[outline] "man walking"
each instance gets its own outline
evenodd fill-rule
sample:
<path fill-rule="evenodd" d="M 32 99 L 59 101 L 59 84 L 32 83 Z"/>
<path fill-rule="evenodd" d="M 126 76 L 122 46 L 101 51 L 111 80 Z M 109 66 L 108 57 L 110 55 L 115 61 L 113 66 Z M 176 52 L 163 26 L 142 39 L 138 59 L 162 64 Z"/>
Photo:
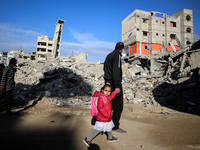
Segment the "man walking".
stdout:
<path fill-rule="evenodd" d="M 112 90 L 114 90 L 119 94 L 112 100 L 112 104 L 113 114 L 112 119 L 115 126 L 113 128 L 113 132 L 127 133 L 125 132 L 128 132 L 120 128 L 119 127 L 120 123 L 119 123 L 123 109 L 123 96 L 122 83 L 121 85 L 122 79 L 122 70 L 121 53 L 122 53 L 124 49 L 124 45 L 122 42 L 118 42 L 116 45 L 115 50 L 109 54 L 108 54 L 104 63 L 104 79 L 106 84 L 110 84 L 112 88 Z"/>
<path fill-rule="evenodd" d="M 15 58 L 11 58 L 9 62 L 9 65 L 4 69 L 2 77 L 0 86 L 0 90 L 3 91 L 4 89 L 5 93 L 5 99 L 7 103 L 6 106 L 6 114 L 12 114 L 13 112 L 11 110 L 13 102 L 13 92 L 15 85 L 14 77 L 15 73 L 14 65 L 15 67 L 17 62 Z"/>

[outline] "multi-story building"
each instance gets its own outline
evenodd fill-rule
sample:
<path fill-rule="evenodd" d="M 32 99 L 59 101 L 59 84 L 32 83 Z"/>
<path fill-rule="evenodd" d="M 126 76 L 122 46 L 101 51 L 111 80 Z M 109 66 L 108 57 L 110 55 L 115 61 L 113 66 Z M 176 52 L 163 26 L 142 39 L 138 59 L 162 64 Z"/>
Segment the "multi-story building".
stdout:
<path fill-rule="evenodd" d="M 55 58 L 59 56 L 60 56 L 60 51 L 61 41 L 63 26 L 64 20 L 58 19 L 57 24 L 56 22 L 56 27 L 55 31 L 54 38 L 48 38 L 48 36 L 43 35 L 39 37 L 38 36 L 37 42 L 37 46 L 36 59 L 39 60 L 45 60 Z"/>
<path fill-rule="evenodd" d="M 32 52 L 32 54 L 26 54 L 20 50 L 13 50 L 9 52 L 3 52 L 5 51 L 0 52 L 0 63 L 5 63 L 3 64 L 8 65 L 9 61 L 11 58 L 15 58 L 18 60 L 37 60 L 41 61 L 41 60 L 45 61 L 49 59 L 53 59 L 59 56 L 60 56 L 60 51 L 62 32 L 64 20 L 58 19 L 57 24 L 56 22 L 56 27 L 55 31 L 54 38 L 48 38 L 48 36 L 43 35 L 37 38 L 37 50 L 36 52 Z"/>
<path fill-rule="evenodd" d="M 170 16 L 164 13 L 152 11 L 151 12 L 139 10 L 136 10 L 126 17 L 122 22 L 122 42 L 124 43 L 125 47 L 124 51 L 129 55 L 133 55 L 134 53 L 143 54 L 155 54 L 166 51 L 174 51 L 182 49 L 188 45 L 193 42 L 193 14 L 192 10 L 186 9 L 181 9 L 176 13 Z"/>

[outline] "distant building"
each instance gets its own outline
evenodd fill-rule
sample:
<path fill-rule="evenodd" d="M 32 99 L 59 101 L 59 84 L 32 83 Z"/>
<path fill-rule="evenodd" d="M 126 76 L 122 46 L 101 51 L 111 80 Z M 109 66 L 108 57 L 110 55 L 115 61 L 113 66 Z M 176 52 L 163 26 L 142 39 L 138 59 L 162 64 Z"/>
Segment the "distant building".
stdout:
<path fill-rule="evenodd" d="M 40 37 L 38 37 L 37 42 L 37 46 L 36 59 L 41 60 L 45 60 L 55 58 L 59 56 L 60 56 L 60 51 L 61 41 L 63 26 L 64 20 L 61 20 L 59 18 L 56 24 L 56 28 L 55 31 L 54 38 L 48 38 L 48 36 L 43 35 Z"/>
<path fill-rule="evenodd" d="M 122 21 L 122 41 L 125 46 L 125 53 L 131 55 L 135 53 L 142 54 L 156 54 L 165 51 L 176 51 L 181 49 L 193 42 L 193 14 L 192 10 L 186 9 L 181 9 L 176 13 L 170 16 L 164 13 L 152 11 L 151 12 L 139 10 L 136 10 L 133 12 Z"/>
<path fill-rule="evenodd" d="M 0 62 L 1 60 L 0 64 L 1 63 L 6 65 L 7 64 L 7 60 L 8 52 L 1 51 L 0 54 Z"/>
<path fill-rule="evenodd" d="M 37 38 L 37 50 L 36 52 L 32 52 L 32 54 L 26 54 L 20 50 L 13 50 L 9 52 L 3 52 L 5 51 L 0 52 L 0 63 L 5 63 L 3 64 L 8 65 L 9 61 L 11 58 L 15 58 L 18 60 L 34 60 L 45 61 L 49 59 L 53 59 L 60 56 L 60 51 L 62 32 L 64 20 L 58 19 L 57 24 L 56 22 L 56 27 L 55 31 L 54 38 L 48 38 L 48 36 L 43 35 Z"/>

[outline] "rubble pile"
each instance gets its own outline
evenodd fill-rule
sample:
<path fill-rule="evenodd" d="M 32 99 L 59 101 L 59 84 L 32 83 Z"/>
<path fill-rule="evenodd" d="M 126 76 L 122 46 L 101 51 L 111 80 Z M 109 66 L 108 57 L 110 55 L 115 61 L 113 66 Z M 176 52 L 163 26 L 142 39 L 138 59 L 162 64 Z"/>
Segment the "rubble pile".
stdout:
<path fill-rule="evenodd" d="M 200 74 L 199 70 L 200 66 L 199 60 L 200 56 L 200 49 L 196 48 L 195 49 L 193 44 L 192 46 L 186 49 L 178 51 L 172 54 L 171 53 L 157 56 L 144 56 L 134 55 L 128 59 L 124 59 L 122 67 L 123 71 L 124 102 L 128 104 L 134 104 L 143 105 L 146 107 L 153 105 L 161 105 L 184 111 L 188 111 L 194 113 L 200 113 L 200 103 L 198 99 L 200 91 L 199 82 L 200 84 Z M 61 106 L 72 105 L 90 107 L 91 97 L 95 90 L 99 90 L 104 83 L 103 74 L 103 62 L 86 62 L 86 58 L 87 54 L 82 54 L 80 53 L 75 56 L 61 57 L 53 60 L 43 61 L 27 61 L 18 62 L 16 77 L 15 102 L 19 104 L 26 104 L 30 100 L 36 99 L 40 96 L 47 96 L 50 104 Z"/>
<path fill-rule="evenodd" d="M 146 107 L 149 104 L 156 104 L 166 106 L 179 110 L 193 113 L 200 114 L 200 102 L 199 98 L 200 94 L 200 60 L 200 40 L 182 50 L 180 50 L 174 53 L 172 52 L 158 55 L 154 56 L 142 56 L 137 54 L 132 56 L 128 59 L 124 59 L 131 65 L 127 65 L 125 70 L 125 76 L 128 83 L 132 83 L 134 87 L 130 92 L 130 85 L 126 85 L 127 91 L 129 91 L 126 95 L 128 100 L 132 103 L 144 103 Z M 134 97 L 134 100 L 129 97 Z"/>
<path fill-rule="evenodd" d="M 16 83 L 16 87 L 14 92 L 16 105 L 23 105 L 29 102 L 30 100 L 37 99 L 38 96 L 46 96 L 51 104 L 54 104 L 59 106 L 68 105 L 89 106 L 90 104 L 91 96 L 95 90 L 99 90 L 101 86 L 102 86 L 104 82 L 103 77 L 103 64 L 100 62 L 95 62 L 91 63 L 89 62 L 81 61 L 75 57 L 60 57 L 54 60 L 50 61 L 30 61 L 32 60 L 26 61 L 18 62 L 17 69 L 15 76 Z"/>

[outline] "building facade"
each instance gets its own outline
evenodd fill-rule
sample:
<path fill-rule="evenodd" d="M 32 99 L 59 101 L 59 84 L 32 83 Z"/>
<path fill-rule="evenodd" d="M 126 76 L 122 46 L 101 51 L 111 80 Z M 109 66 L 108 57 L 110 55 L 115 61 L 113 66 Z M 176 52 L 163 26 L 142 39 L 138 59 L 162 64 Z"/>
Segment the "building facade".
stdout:
<path fill-rule="evenodd" d="M 127 55 L 132 55 L 136 53 L 141 54 L 156 54 L 162 52 L 168 51 L 168 52 L 172 51 L 176 51 L 181 49 L 193 42 L 193 14 L 192 10 L 186 9 L 181 9 L 176 13 L 170 16 L 164 13 L 152 11 L 151 12 L 139 10 L 136 10 L 133 12 L 122 21 L 122 41 L 125 46 L 125 50 L 124 50 Z"/>
<path fill-rule="evenodd" d="M 63 28 L 64 20 L 58 19 L 57 24 L 56 22 L 56 27 L 55 31 L 54 38 L 48 38 L 48 36 L 43 35 L 39 37 L 38 37 L 37 41 L 37 45 L 36 58 L 38 60 L 42 60 L 53 59 L 60 56 L 60 52 L 61 42 L 62 32 Z"/>

